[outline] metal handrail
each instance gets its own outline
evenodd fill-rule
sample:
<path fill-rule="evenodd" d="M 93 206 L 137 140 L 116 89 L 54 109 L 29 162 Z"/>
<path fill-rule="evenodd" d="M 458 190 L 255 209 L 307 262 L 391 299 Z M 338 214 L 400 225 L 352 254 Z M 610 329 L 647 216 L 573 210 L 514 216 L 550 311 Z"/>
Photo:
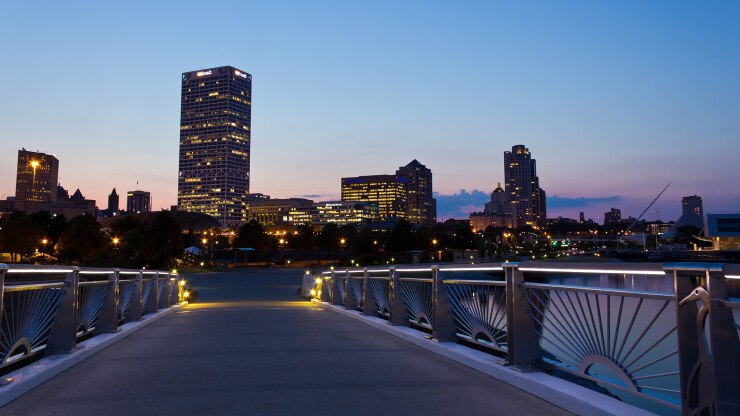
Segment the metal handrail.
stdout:
<path fill-rule="evenodd" d="M 486 263 L 471 265 L 392 266 L 386 269 L 361 268 L 326 271 L 320 285 L 328 284 L 330 302 L 349 309 L 360 308 L 362 313 L 387 319 L 391 324 L 431 330 L 434 340 L 469 343 L 505 357 L 508 365 L 530 369 L 555 369 L 606 387 L 624 401 L 644 399 L 687 414 L 698 413 L 700 409 L 690 408 L 697 400 L 686 386 L 695 384 L 701 369 L 711 369 L 714 378 L 702 375 L 702 402 L 709 403 L 722 413 L 740 406 L 740 397 L 728 386 L 735 385 L 740 371 L 740 323 L 732 316 L 740 307 L 738 285 L 731 280 L 740 279 L 740 265 L 709 263 L 609 263 L 527 262 L 523 263 Z M 496 272 L 496 280 L 485 280 L 475 275 L 458 278 L 455 273 Z M 349 293 L 349 277 L 353 280 L 366 279 L 362 286 L 352 286 L 356 293 Z M 412 277 L 417 273 L 430 273 L 432 278 Z M 613 374 L 606 379 L 602 368 L 609 369 Z M 590 370 L 594 364 L 602 367 L 595 373 Z M 712 353 L 703 355 L 702 348 L 710 348 Z M 706 319 L 708 315 L 719 315 L 720 319 Z M 326 290 L 317 291 L 324 301 Z M 363 299 L 361 305 L 354 303 L 359 296 Z"/>
<path fill-rule="evenodd" d="M 56 288 L 62 288 L 66 286 L 65 282 L 60 282 L 56 283 L 36 283 L 28 284 L 12 285 L 8 285 L 3 288 L 5 293 L 11 292 L 15 292 L 31 290 L 36 290 Z"/>
<path fill-rule="evenodd" d="M 47 355 L 72 352 L 79 338 L 118 331 L 118 326 L 126 322 L 140 320 L 144 311 L 150 313 L 177 303 L 182 299 L 182 287 L 174 279 L 179 276 L 174 272 L 108 268 L 93 268 L 62 266 L 12 265 L 0 264 L 0 319 L 3 323 L 0 334 L 0 369 L 35 355 L 42 354 Z M 153 299 L 145 305 L 142 304 L 142 287 L 144 282 L 168 296 L 149 296 Z"/>
<path fill-rule="evenodd" d="M 501 286 L 505 287 L 507 285 L 506 281 L 479 280 L 471 279 L 444 279 L 441 283 L 448 284 L 469 284 L 473 285 L 494 286 Z"/>

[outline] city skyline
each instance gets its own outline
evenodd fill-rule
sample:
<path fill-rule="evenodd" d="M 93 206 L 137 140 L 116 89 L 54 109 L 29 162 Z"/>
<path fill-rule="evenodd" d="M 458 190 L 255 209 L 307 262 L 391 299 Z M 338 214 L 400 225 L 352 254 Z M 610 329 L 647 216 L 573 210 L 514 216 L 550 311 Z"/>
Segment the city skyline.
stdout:
<path fill-rule="evenodd" d="M 653 209 L 666 221 L 681 216 L 681 196 L 702 194 L 706 214 L 740 211 L 740 192 L 735 185 L 740 169 L 732 158 L 740 152 L 740 124 L 733 112 L 740 103 L 740 61 L 735 43 L 740 31 L 733 23 L 740 9 L 736 4 L 702 5 L 670 2 L 628 7 L 582 3 L 575 5 L 472 4 L 468 7 L 447 7 L 433 2 L 424 7 L 386 3 L 381 7 L 319 3 L 312 9 L 297 2 L 284 10 L 268 5 L 232 5 L 234 18 L 247 9 L 250 17 L 248 42 L 214 46 L 210 35 L 198 36 L 182 44 L 175 39 L 190 37 L 187 22 L 208 21 L 209 10 L 189 16 L 189 5 L 179 10 L 149 4 L 143 14 L 130 7 L 98 5 L 80 19 L 75 7 L 8 5 L 8 13 L 19 17 L 0 28 L 2 36 L 18 40 L 0 46 L 9 64 L 0 68 L 6 98 L 0 105 L 0 131 L 5 157 L 0 166 L 0 195 L 13 193 L 15 178 L 12 153 L 23 147 L 53 154 L 60 160 L 60 181 L 72 189 L 79 187 L 89 198 L 103 202 L 112 188 L 133 189 L 136 182 L 153 194 L 156 210 L 176 204 L 177 160 L 180 73 L 187 70 L 231 64 L 256 76 L 251 190 L 285 198 L 310 195 L 317 200 L 338 200 L 338 178 L 371 174 L 416 158 L 435 170 L 435 192 L 447 197 L 463 189 L 488 195 L 503 178 L 501 151 L 523 142 L 537 155 L 539 177 L 548 194 L 548 216 L 577 218 L 580 211 L 595 219 L 612 207 L 621 208 L 623 217 L 638 215 L 667 182 L 674 183 Z M 208 23 L 200 28 L 228 38 L 242 39 L 238 25 Z M 446 218 L 445 198 L 440 198 L 440 219 Z M 64 106 L 39 106 L 39 102 L 65 102 Z M 35 81 L 62 78 L 38 88 Z M 129 22 L 140 21 L 135 32 Z M 469 210 L 482 210 L 482 202 Z"/>

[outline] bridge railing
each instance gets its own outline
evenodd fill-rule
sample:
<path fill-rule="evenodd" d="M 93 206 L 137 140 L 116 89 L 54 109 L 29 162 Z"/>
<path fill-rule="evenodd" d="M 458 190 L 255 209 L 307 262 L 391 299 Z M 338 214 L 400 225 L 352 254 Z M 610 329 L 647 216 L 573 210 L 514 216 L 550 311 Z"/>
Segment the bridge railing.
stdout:
<path fill-rule="evenodd" d="M 740 265 L 705 263 L 594 263 L 528 262 L 520 263 L 426 266 L 397 266 L 388 268 L 340 269 L 326 271 L 313 280 L 315 299 L 385 319 L 392 325 L 405 325 L 429 333 L 436 341 L 455 341 L 501 356 L 506 364 L 522 371 L 546 371 L 568 379 L 577 379 L 599 391 L 647 409 L 689 414 L 710 410 L 714 414 L 739 414 L 740 397 L 735 390 L 740 383 Z"/>
<path fill-rule="evenodd" d="M 127 322 L 141 320 L 142 316 L 179 303 L 182 299 L 182 287 L 178 282 L 178 275 L 174 272 L 139 270 L 127 270 L 112 268 L 86 268 L 62 266 L 0 265 L 0 358 L 0 372 L 31 357 L 71 352 L 78 342 L 101 333 L 118 331 L 119 326 Z"/>

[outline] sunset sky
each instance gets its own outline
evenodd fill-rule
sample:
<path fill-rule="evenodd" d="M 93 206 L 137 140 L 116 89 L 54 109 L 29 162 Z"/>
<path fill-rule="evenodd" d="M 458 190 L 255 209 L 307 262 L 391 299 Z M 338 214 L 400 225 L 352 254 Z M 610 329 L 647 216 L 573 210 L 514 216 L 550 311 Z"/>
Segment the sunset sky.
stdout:
<path fill-rule="evenodd" d="M 72 192 L 78 187 L 104 209 L 109 191 L 115 187 L 120 193 L 137 188 L 152 192 L 155 208 L 166 208 L 176 203 L 181 72 L 230 64 L 253 75 L 251 191 L 282 197 L 310 195 L 314 200 L 339 199 L 340 177 L 391 172 L 415 158 L 432 169 L 442 217 L 465 217 L 468 211 L 478 208 L 503 177 L 503 151 L 524 143 L 537 160 L 540 183 L 549 195 L 548 217 L 577 217 L 579 210 L 596 219 L 611 207 L 621 208 L 624 216 L 637 216 L 667 183 L 673 183 L 646 219 L 679 217 L 681 195 L 702 195 L 706 212 L 740 212 L 740 2 L 655 1 L 579 2 L 286 1 L 72 2 L 35 3 L 2 1 L 0 24 L 0 196 L 14 195 L 17 150 L 23 148 L 55 154 L 60 160 L 60 183 Z"/>

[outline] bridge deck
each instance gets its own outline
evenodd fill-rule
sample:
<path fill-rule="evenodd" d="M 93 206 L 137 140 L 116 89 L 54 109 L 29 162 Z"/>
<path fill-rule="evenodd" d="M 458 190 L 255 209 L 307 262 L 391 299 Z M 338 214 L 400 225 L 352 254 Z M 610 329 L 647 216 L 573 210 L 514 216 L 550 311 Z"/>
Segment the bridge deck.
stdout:
<path fill-rule="evenodd" d="M 477 414 L 560 415 L 566 412 L 527 393 L 358 322 L 302 301 L 296 293 L 301 277 L 297 271 L 250 271 L 201 275 L 189 279 L 200 294 L 198 302 L 141 330 L 49 381 L 2 409 L 4 414 L 33 414 L 56 415 L 83 414 L 132 415 L 274 414 L 367 415 L 374 414 L 435 415 Z"/>

